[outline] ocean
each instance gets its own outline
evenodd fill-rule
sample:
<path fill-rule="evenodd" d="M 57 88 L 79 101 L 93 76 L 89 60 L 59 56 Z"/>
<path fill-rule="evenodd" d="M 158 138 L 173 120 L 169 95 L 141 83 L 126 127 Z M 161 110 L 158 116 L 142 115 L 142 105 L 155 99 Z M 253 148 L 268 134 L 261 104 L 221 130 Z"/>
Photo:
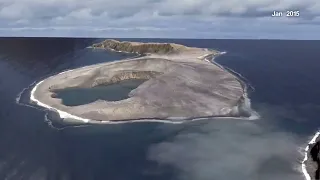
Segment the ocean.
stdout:
<path fill-rule="evenodd" d="M 133 55 L 85 48 L 93 43 L 103 39 L 59 38 L 0 38 L 0 180 L 139 180 L 227 180 L 231 179 L 244 180 L 252 179 L 267 180 L 301 180 L 306 178 L 301 171 L 301 162 L 303 158 L 303 150 L 320 126 L 320 84 L 319 73 L 320 41 L 258 40 L 211 40 L 189 39 L 119 39 L 124 40 L 148 42 L 171 42 L 196 47 L 215 49 L 228 52 L 214 60 L 222 65 L 240 74 L 252 88 L 249 94 L 252 108 L 260 114 L 259 120 L 222 119 L 210 119 L 181 124 L 143 123 L 93 126 L 95 125 L 77 126 L 60 124 L 50 120 L 51 113 L 29 105 L 30 91 L 35 83 L 49 76 L 66 70 L 93 64 L 133 57 Z"/>

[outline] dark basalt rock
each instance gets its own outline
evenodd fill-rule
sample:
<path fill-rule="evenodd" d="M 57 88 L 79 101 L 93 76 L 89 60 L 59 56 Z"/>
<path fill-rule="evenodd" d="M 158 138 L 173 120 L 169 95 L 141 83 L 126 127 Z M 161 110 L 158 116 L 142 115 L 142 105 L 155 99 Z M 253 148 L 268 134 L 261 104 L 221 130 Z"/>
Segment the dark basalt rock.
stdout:
<path fill-rule="evenodd" d="M 128 42 L 124 41 L 124 42 L 117 41 L 112 39 L 109 39 L 102 42 L 95 44 L 92 45 L 93 48 L 111 49 L 111 50 L 127 52 L 134 53 L 145 54 L 150 53 L 163 54 L 167 54 L 176 52 L 180 49 L 186 47 L 181 45 L 170 43 L 148 43 Z"/>
<path fill-rule="evenodd" d="M 320 148 L 320 141 L 317 142 L 312 146 L 310 151 L 309 153 L 312 159 L 312 161 L 316 163 L 317 165 L 316 170 L 313 175 L 314 179 L 319 180 L 320 178 L 320 158 L 319 154 Z M 312 174 L 311 175 L 312 177 Z"/>

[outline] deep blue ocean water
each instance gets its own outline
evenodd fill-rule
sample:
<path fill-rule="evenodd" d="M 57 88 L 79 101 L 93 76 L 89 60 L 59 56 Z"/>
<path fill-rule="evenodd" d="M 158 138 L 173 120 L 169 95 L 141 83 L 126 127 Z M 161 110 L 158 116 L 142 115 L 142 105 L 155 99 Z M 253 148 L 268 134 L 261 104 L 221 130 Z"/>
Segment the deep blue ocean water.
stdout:
<path fill-rule="evenodd" d="M 261 115 L 261 119 L 253 121 L 226 119 L 213 119 L 178 125 L 155 123 L 146 123 L 100 126 L 70 126 L 63 128 L 57 124 L 52 124 L 45 119 L 45 112 L 37 109 L 16 104 L 16 97 L 25 88 L 20 100 L 25 103 L 28 98 L 28 86 L 34 82 L 64 70 L 102 62 L 128 58 L 133 55 L 107 52 L 85 48 L 92 43 L 102 39 L 44 38 L 0 38 L 0 180 L 107 180 L 163 180 L 200 180 L 259 179 L 263 180 L 304 179 L 300 172 L 301 150 L 320 125 L 320 84 L 319 73 L 320 41 L 243 40 L 196 40 L 174 39 L 133 39 L 136 41 L 151 42 L 172 42 L 191 46 L 217 49 L 228 53 L 217 58 L 217 62 L 236 71 L 246 78 L 256 90 L 249 94 L 253 108 Z"/>

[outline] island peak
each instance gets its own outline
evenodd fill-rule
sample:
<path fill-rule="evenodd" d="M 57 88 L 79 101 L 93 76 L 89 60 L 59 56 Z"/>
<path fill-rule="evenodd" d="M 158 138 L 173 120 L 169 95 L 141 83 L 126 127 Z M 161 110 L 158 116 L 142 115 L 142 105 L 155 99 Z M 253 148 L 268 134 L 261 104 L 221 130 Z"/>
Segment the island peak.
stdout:
<path fill-rule="evenodd" d="M 172 43 L 166 43 L 146 42 L 148 43 L 140 42 L 120 41 L 112 39 L 108 39 L 103 41 L 102 42 L 93 44 L 91 47 L 96 48 L 104 49 L 121 52 L 135 53 L 142 54 L 171 54 L 180 53 L 186 51 L 190 51 L 191 49 L 196 50 L 196 49 L 200 50 L 202 48 L 191 48 L 180 44 Z"/>

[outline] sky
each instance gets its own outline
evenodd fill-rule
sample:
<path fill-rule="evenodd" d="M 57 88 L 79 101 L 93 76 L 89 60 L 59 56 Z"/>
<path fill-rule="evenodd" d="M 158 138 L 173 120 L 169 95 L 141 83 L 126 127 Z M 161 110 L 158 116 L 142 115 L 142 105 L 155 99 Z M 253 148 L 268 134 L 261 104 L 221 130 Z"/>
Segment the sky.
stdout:
<path fill-rule="evenodd" d="M 320 39 L 320 0 L 116 0 L 0 0 L 0 36 L 43 36 L 76 37 L 107 37 L 130 38 L 190 38 L 231 39 Z M 286 17 L 286 11 L 299 11 L 299 17 Z M 272 17 L 273 11 L 279 11 L 283 12 L 283 17 Z"/>

